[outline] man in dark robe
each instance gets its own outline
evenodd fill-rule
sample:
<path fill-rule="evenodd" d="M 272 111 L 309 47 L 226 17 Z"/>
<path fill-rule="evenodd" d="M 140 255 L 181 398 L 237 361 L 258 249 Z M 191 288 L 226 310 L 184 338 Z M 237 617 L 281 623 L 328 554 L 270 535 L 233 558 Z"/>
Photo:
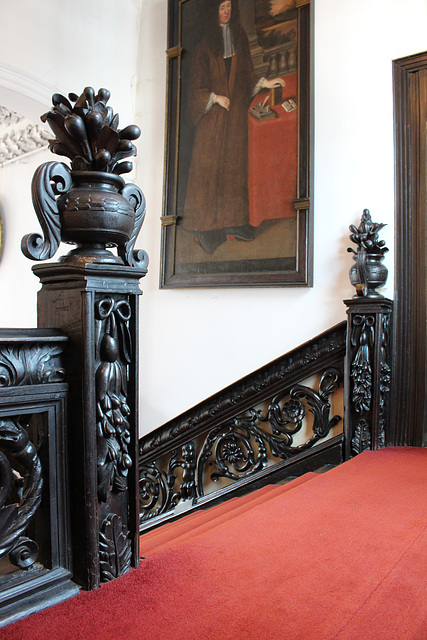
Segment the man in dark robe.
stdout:
<path fill-rule="evenodd" d="M 183 222 L 184 228 L 193 231 L 195 240 L 210 254 L 227 238 L 250 240 L 254 238 L 254 229 L 249 225 L 248 180 L 248 111 L 252 97 L 263 88 L 270 88 L 278 84 L 284 85 L 284 81 L 278 78 L 268 81 L 264 78 L 258 79 L 254 69 L 247 36 L 239 20 L 238 0 L 212 0 L 212 16 L 208 21 L 208 31 L 194 52 L 190 77 L 188 107 L 192 123 L 196 127 L 185 200 Z"/>

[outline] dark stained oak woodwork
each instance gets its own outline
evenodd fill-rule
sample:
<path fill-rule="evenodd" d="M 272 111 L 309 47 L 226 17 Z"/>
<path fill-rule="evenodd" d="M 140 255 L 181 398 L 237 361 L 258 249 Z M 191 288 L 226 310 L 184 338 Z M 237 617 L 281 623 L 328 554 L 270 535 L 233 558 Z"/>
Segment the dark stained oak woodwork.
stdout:
<path fill-rule="evenodd" d="M 74 579 L 86 589 L 91 589 L 126 572 L 129 566 L 138 566 L 139 507 L 137 490 L 138 476 L 138 314 L 139 280 L 147 271 L 117 264 L 65 263 L 59 264 L 42 264 L 32 268 L 43 284 L 38 296 L 38 326 L 43 327 L 56 326 L 68 336 L 70 345 L 65 355 L 65 366 L 69 373 L 70 421 L 69 454 L 72 473 L 71 516 L 73 547 Z"/>
<path fill-rule="evenodd" d="M 70 531 L 69 484 L 67 446 L 67 400 L 68 388 L 63 354 L 67 344 L 66 336 L 50 330 L 20 329 L 2 329 L 0 333 L 0 627 L 11 622 L 77 594 L 78 590 L 72 580 L 72 565 Z"/>
<path fill-rule="evenodd" d="M 426 290 L 426 167 L 425 126 L 427 110 L 426 74 L 427 66 L 427 52 L 393 61 L 394 87 L 396 203 L 395 216 L 395 291 L 393 333 L 392 431 L 390 435 L 390 444 L 401 445 L 418 445 L 427 440 L 426 433 Z"/>

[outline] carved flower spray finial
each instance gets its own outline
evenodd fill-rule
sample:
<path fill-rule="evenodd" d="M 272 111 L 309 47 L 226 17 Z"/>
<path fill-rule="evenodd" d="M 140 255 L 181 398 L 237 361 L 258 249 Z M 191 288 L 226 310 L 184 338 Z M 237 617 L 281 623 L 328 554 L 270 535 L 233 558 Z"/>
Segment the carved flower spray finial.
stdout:
<path fill-rule="evenodd" d="M 71 160 L 71 168 L 75 171 L 100 171 L 118 174 L 129 173 L 132 169 L 132 162 L 123 160 L 128 157 L 136 155 L 136 148 L 132 141 L 138 139 L 141 133 L 139 127 L 135 125 L 130 125 L 121 130 L 118 129 L 119 117 L 107 103 L 111 93 L 106 89 L 100 89 L 96 95 L 93 87 L 86 87 L 81 95 L 70 93 L 67 98 L 56 92 L 52 97 L 53 106 L 51 110 L 41 116 L 41 120 L 48 123 L 56 138 L 49 141 L 49 147 L 53 153 L 67 157 Z"/>
<path fill-rule="evenodd" d="M 350 247 L 346 250 L 355 254 L 363 248 L 370 254 L 379 254 L 384 255 L 388 250 L 384 240 L 379 240 L 379 231 L 386 226 L 384 223 L 377 223 L 373 222 L 370 213 L 368 209 L 365 209 L 362 214 L 360 224 L 358 228 L 354 225 L 349 225 L 349 230 L 351 231 L 350 240 L 359 246 L 357 251 Z"/>
<path fill-rule="evenodd" d="M 357 251 L 350 247 L 347 251 L 353 253 L 353 258 L 355 263 L 350 270 L 350 280 L 356 289 L 356 297 L 366 297 L 375 298 L 383 296 L 376 291 L 376 288 L 384 285 L 387 279 L 387 268 L 381 264 L 385 254 L 388 250 L 384 240 L 379 240 L 379 232 L 386 224 L 373 222 L 369 210 L 365 209 L 362 214 L 360 224 L 358 228 L 354 225 L 349 225 L 350 235 L 350 240 L 357 245 Z"/>
<path fill-rule="evenodd" d="M 44 234 L 32 233 L 25 235 L 21 243 L 21 249 L 25 256 L 33 260 L 45 260 L 53 257 L 62 241 L 78 246 L 60 258 L 61 262 L 98 263 L 115 263 L 147 270 L 148 256 L 144 250 L 133 250 L 145 216 L 145 197 L 137 185 L 125 184 L 121 175 L 132 171 L 132 162 L 124 159 L 137 154 L 133 141 L 139 138 L 141 131 L 137 125 L 131 125 L 119 130 L 119 117 L 107 103 L 111 93 L 106 89 L 100 89 L 96 95 L 93 87 L 86 87 L 81 95 L 70 93 L 67 98 L 57 92 L 52 96 L 53 108 L 40 117 L 42 121 L 48 123 L 55 136 L 50 142 L 50 150 L 71 160 L 71 169 L 62 162 L 46 162 L 36 170 L 32 183 L 32 197 L 35 210 Z M 117 247 L 117 257 L 110 251 L 111 247 Z"/>

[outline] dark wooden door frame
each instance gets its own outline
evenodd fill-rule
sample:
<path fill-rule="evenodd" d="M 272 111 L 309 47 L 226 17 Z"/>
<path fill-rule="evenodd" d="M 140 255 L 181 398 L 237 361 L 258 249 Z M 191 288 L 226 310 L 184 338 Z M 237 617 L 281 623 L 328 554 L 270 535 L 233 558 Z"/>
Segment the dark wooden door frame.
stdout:
<path fill-rule="evenodd" d="M 390 444 L 420 446 L 423 441 L 425 414 L 426 334 L 425 217 L 425 188 L 420 183 L 420 159 L 423 155 L 421 146 L 420 115 L 420 76 L 427 68 L 427 52 L 393 61 L 394 96 L 396 205 L 395 212 L 395 294 L 393 342 L 394 346 L 392 408 Z"/>

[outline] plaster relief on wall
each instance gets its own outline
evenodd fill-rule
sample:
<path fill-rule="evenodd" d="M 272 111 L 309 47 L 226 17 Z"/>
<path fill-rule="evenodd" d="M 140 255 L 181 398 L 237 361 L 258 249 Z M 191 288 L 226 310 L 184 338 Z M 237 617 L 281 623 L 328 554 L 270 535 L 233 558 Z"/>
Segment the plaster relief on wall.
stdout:
<path fill-rule="evenodd" d="M 49 132 L 41 126 L 18 114 L 0 105 L 0 165 L 13 161 L 27 154 L 43 148 L 47 148 L 48 144 L 48 139 L 52 136 Z"/>

